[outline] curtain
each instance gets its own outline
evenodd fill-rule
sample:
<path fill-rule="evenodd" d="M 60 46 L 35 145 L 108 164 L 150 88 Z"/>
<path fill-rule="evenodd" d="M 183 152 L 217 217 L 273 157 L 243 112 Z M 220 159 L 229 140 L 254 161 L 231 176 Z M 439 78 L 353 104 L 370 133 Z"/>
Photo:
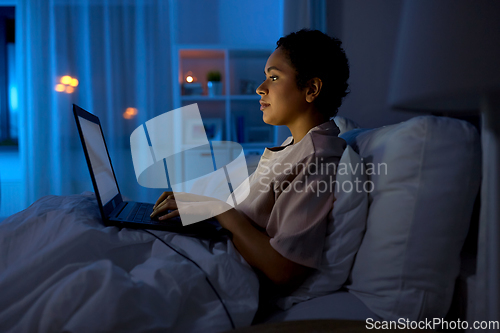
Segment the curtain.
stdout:
<path fill-rule="evenodd" d="M 51 194 L 60 195 L 78 194 L 87 190 L 93 191 L 89 174 L 72 112 L 72 103 L 76 104 L 100 117 L 104 134 L 120 190 L 125 199 L 155 202 L 161 190 L 144 189 L 138 185 L 133 168 L 130 147 L 130 134 L 137 127 L 155 116 L 173 109 L 171 82 L 171 23 L 170 0 L 20 0 L 16 10 L 20 11 L 18 17 L 16 37 L 18 59 L 17 68 L 19 75 L 20 141 L 21 162 L 23 167 L 26 204 L 30 204 L 42 196 Z M 79 81 L 71 94 L 71 85 L 77 84 L 74 80 L 61 83 L 63 75 Z"/>

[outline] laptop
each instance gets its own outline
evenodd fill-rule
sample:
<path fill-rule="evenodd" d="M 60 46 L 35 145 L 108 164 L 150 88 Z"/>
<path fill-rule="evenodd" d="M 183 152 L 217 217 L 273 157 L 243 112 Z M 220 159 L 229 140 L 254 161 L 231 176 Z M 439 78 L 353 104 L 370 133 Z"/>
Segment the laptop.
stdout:
<path fill-rule="evenodd" d="M 86 159 L 103 222 L 107 226 L 116 226 L 123 228 L 152 229 L 170 231 L 185 234 L 210 237 L 222 229 L 215 218 L 184 226 L 179 216 L 166 220 L 160 221 L 155 218 L 149 218 L 153 210 L 154 204 L 129 201 L 123 201 L 118 185 L 107 148 L 99 118 L 73 103 L 73 110 L 80 138 Z"/>

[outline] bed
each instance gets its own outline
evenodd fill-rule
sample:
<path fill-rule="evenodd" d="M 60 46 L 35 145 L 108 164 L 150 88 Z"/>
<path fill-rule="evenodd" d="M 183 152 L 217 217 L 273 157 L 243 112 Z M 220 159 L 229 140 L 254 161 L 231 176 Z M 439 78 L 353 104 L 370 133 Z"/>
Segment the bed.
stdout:
<path fill-rule="evenodd" d="M 250 266 L 243 260 L 226 236 L 211 240 L 195 238 L 168 232 L 153 231 L 160 239 L 144 231 L 103 226 L 94 194 L 89 192 L 79 195 L 42 197 L 25 210 L 6 219 L 0 225 L 0 320 L 0 331 L 35 332 L 100 332 L 120 331 L 139 332 L 160 331 L 183 332 L 198 331 L 217 332 L 250 325 L 258 305 L 258 280 Z M 196 262 L 200 268 L 166 246 L 162 240 Z"/>
<path fill-rule="evenodd" d="M 256 324 L 308 319 L 395 320 L 402 317 L 412 320 L 446 316 L 450 308 L 461 269 L 460 253 L 469 229 L 470 220 L 480 181 L 480 146 L 477 131 L 469 123 L 444 117 L 423 116 L 398 124 L 375 129 L 361 129 L 342 117 L 336 120 L 349 147 L 349 159 L 363 158 L 363 163 L 386 163 L 391 171 L 384 175 L 364 175 L 354 172 L 344 177 L 365 177 L 376 185 L 373 191 L 354 195 L 348 191 L 340 195 L 333 208 L 324 253 L 325 266 L 331 270 L 327 275 L 312 276 L 292 296 L 280 300 L 280 309 L 254 320 L 259 305 L 257 276 L 235 249 L 226 235 L 214 239 L 201 239 L 163 231 L 144 231 L 102 226 L 95 196 L 90 192 L 69 196 L 48 196 L 40 199 L 25 210 L 4 220 L 0 226 L 0 331 L 45 332 L 133 331 L 218 332 Z M 307 296 L 313 291 L 316 297 Z"/>

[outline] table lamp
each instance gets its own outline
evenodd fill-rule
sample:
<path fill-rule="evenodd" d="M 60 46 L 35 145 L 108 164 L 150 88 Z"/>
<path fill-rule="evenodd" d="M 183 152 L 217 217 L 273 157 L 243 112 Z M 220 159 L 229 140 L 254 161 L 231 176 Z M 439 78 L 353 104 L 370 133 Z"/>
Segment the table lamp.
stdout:
<path fill-rule="evenodd" d="M 393 108 L 423 112 L 469 113 L 476 112 L 481 114 L 482 168 L 481 203 L 479 229 L 478 260 L 472 313 L 473 320 L 500 320 L 500 176 L 500 1 L 490 0 L 475 1 L 469 0 L 406 0 L 402 9 L 399 34 L 396 46 L 393 71 L 389 93 L 389 103 Z"/>

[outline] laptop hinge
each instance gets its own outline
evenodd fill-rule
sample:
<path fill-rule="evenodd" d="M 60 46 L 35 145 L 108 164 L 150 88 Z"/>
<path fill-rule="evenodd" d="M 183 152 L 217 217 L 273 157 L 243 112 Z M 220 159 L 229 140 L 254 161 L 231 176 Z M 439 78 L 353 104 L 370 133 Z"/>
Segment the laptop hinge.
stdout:
<path fill-rule="evenodd" d="M 114 218 L 118 217 L 125 208 L 127 206 L 127 202 L 121 202 L 112 212 L 109 217 L 110 218 Z"/>

